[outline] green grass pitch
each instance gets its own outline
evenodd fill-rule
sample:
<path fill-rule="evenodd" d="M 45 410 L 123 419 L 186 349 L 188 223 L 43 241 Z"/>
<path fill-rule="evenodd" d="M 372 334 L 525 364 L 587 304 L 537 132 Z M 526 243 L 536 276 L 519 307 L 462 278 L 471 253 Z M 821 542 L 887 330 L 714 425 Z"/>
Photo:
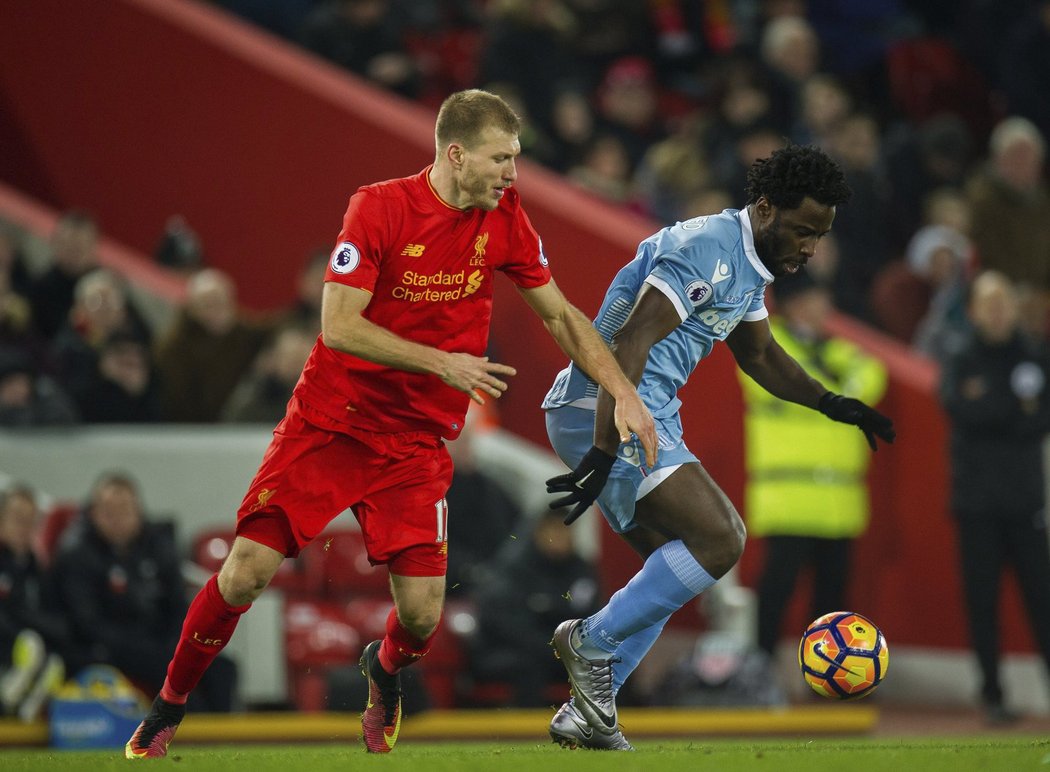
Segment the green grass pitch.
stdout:
<path fill-rule="evenodd" d="M 0 750 L 0 769 L 12 772 L 43 770 L 127 770 L 143 766 L 150 770 L 213 771 L 285 772 L 293 768 L 320 772 L 351 769 L 380 770 L 387 772 L 459 772 L 463 770 L 504 770 L 515 772 L 568 769 L 574 772 L 614 772 L 618 770 L 719 770 L 767 770 L 771 772 L 826 770 L 863 770 L 869 772 L 1004 770 L 1050 769 L 1050 737 L 1007 736 L 988 739 L 960 738 L 890 740 L 844 740 L 840 739 L 786 740 L 638 741 L 635 753 L 568 751 L 551 744 L 525 743 L 428 743 L 402 742 L 391 755 L 368 755 L 357 745 L 175 745 L 166 759 L 150 761 L 127 761 L 121 749 L 109 751 L 68 751 L 16 749 Z"/>

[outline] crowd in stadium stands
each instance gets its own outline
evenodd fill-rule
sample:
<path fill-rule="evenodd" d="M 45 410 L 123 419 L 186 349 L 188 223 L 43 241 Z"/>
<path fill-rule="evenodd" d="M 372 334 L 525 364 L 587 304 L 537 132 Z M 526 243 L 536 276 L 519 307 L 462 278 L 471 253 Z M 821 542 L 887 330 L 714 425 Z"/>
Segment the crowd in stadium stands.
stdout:
<path fill-rule="evenodd" d="M 854 194 L 808 269 L 832 294 L 835 307 L 938 359 L 944 356 L 965 327 L 966 289 L 979 268 L 997 268 L 1020 285 L 1027 333 L 1046 337 L 1050 266 L 1050 200 L 1045 177 L 1045 145 L 1050 118 L 1041 97 L 1050 78 L 1050 2 L 1015 0 L 993 12 L 987 3 L 837 2 L 822 0 L 721 0 L 696 4 L 669 0 L 427 0 L 212 0 L 233 13 L 403 96 L 434 105 L 454 88 L 481 86 L 502 94 L 525 118 L 523 153 L 598 197 L 666 223 L 716 211 L 740 201 L 746 165 L 787 141 L 819 144 L 843 165 Z M 94 252 L 99 227 L 89 213 L 67 212 L 51 235 L 51 263 L 37 276 L 20 260 L 17 230 L 0 230 L 0 422 L 6 425 L 71 422 L 266 420 L 278 415 L 306 335 L 317 328 L 322 253 L 309 258 L 296 305 L 275 319 L 248 319 L 237 309 L 237 289 L 223 272 L 207 267 L 200 242 L 186 223 L 173 216 L 155 253 L 159 263 L 191 274 L 189 298 L 170 329 L 150 330 L 119 277 L 99 269 Z M 1010 46 L 990 47 L 990 39 L 1011 40 Z"/>
<path fill-rule="evenodd" d="M 836 308 L 941 361 L 966 341 L 968 290 L 979 271 L 994 268 L 1016 285 L 1023 333 L 1030 341 L 1046 341 L 1050 292 L 1050 199 L 1046 179 L 1046 141 L 1050 129 L 1050 1 L 1043 0 L 638 0 L 211 0 L 219 6 L 393 92 L 433 107 L 452 90 L 477 86 L 500 93 L 523 116 L 522 153 L 600 199 L 666 223 L 735 206 L 743 199 L 744 171 L 786 141 L 818 144 L 842 164 L 853 192 L 808 270 L 830 293 Z M 99 225 L 86 211 L 68 211 L 50 234 L 48 265 L 33 271 L 24 256 L 21 231 L 0 222 L 0 426 L 21 427 L 83 423 L 277 421 L 320 326 L 320 292 L 327 251 L 305 257 L 297 296 L 286 310 L 261 320 L 242 313 L 231 277 L 208 264 L 189 225 L 173 217 L 157 247 L 157 261 L 189 275 L 188 297 L 167 329 L 151 329 L 119 276 L 96 262 Z"/>
<path fill-rule="evenodd" d="M 16 485 L 0 494 L 0 706 L 3 715 L 17 715 L 24 720 L 36 719 L 67 673 L 71 677 L 88 665 L 108 665 L 118 670 L 130 683 L 148 692 L 158 689 L 165 676 L 168 650 L 179 633 L 187 600 L 173 523 L 148 517 L 135 479 L 122 472 L 105 472 L 85 495 L 85 503 L 56 509 L 43 518 L 33 489 Z M 223 657 L 202 682 L 197 705 L 199 710 L 228 711 L 234 706 L 237 671 L 233 661 Z"/>
<path fill-rule="evenodd" d="M 6 225 L 0 232 L 0 426 L 17 427 L 84 423 L 217 422 L 260 422 L 277 424 L 320 327 L 320 297 L 328 251 L 313 255 L 304 263 L 295 298 L 287 308 L 265 317 L 248 317 L 237 304 L 237 288 L 227 273 L 186 258 L 168 232 L 158 248 L 158 260 L 188 270 L 186 299 L 165 328 L 155 330 L 135 303 L 124 278 L 96 261 L 97 225 L 88 213 L 73 210 L 62 215 L 49 240 L 50 263 L 42 273 L 33 276 L 20 252 L 18 229 Z"/>

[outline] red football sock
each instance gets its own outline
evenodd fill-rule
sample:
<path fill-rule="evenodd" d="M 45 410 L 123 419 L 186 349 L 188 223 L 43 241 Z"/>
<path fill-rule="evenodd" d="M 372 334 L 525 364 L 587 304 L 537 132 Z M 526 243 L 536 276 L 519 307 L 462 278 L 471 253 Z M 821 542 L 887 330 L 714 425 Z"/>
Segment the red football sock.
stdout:
<path fill-rule="evenodd" d="M 422 658 L 429 650 L 429 645 L 434 636 L 434 632 L 424 640 L 420 640 L 410 632 L 400 623 L 395 608 L 390 611 L 386 625 L 386 635 L 382 641 L 378 655 L 380 663 L 387 672 L 392 674 Z"/>
<path fill-rule="evenodd" d="M 203 673 L 227 643 L 232 635 L 243 612 L 250 608 L 251 604 L 235 607 L 228 604 L 219 592 L 216 573 L 205 585 L 190 604 L 174 656 L 169 664 L 165 681 L 160 696 L 168 702 L 185 703 L 188 695 L 198 683 Z"/>

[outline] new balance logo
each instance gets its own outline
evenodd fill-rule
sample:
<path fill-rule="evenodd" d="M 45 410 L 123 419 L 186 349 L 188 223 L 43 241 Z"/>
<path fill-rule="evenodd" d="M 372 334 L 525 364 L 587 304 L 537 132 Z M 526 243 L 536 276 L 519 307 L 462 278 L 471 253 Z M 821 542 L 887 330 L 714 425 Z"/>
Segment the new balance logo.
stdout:
<path fill-rule="evenodd" d="M 425 245 L 417 244 L 410 244 L 405 245 L 405 246 L 400 254 L 405 256 L 416 257 L 421 257 L 425 249 Z"/>
<path fill-rule="evenodd" d="M 712 284 L 716 284 L 732 277 L 731 276 L 729 266 L 725 264 L 720 260 L 717 260 L 713 275 L 711 280 Z"/>

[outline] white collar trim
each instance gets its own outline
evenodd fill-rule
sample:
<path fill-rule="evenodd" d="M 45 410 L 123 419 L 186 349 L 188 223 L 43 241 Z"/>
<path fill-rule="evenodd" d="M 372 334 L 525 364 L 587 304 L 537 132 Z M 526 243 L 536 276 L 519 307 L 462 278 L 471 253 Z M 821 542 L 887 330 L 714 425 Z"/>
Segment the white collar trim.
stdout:
<path fill-rule="evenodd" d="M 748 259 L 751 264 L 767 284 L 774 282 L 774 277 L 759 259 L 755 246 L 753 232 L 748 211 L 746 207 L 739 210 L 737 216 L 741 224 L 744 251 Z"/>

